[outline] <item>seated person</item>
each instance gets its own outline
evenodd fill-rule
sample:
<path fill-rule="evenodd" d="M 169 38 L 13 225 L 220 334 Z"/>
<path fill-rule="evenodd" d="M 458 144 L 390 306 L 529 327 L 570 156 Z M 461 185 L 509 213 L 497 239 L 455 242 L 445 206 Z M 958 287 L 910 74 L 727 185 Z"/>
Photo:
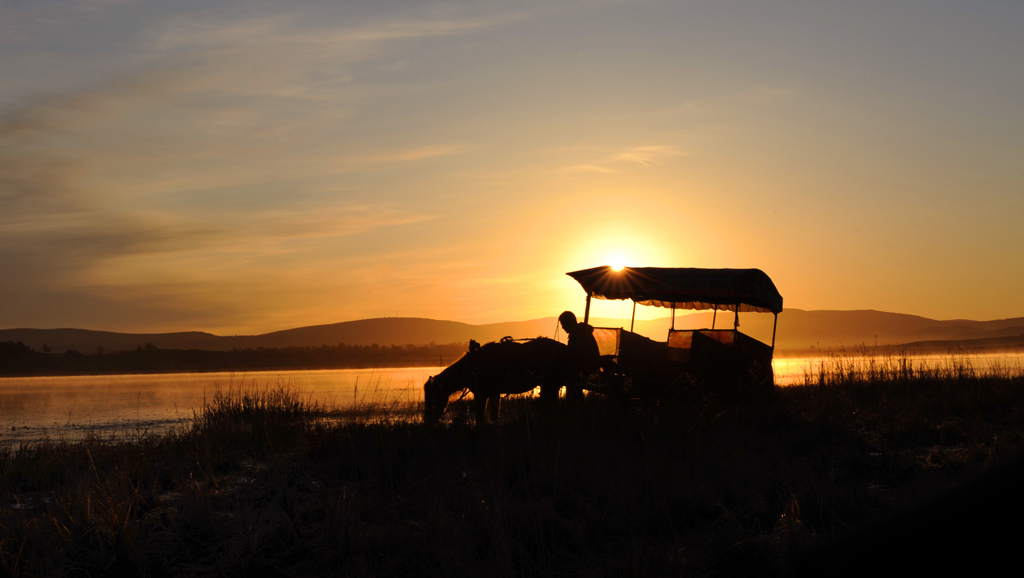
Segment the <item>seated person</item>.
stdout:
<path fill-rule="evenodd" d="M 573 387 L 567 387 L 567 395 L 571 397 L 578 397 L 581 392 L 582 383 L 593 374 L 597 372 L 600 364 L 600 351 L 594 335 L 594 329 L 591 325 L 578 322 L 576 316 L 570 311 L 565 311 L 559 317 L 559 322 L 568 337 L 568 365 L 567 370 L 572 374 L 577 384 Z"/>

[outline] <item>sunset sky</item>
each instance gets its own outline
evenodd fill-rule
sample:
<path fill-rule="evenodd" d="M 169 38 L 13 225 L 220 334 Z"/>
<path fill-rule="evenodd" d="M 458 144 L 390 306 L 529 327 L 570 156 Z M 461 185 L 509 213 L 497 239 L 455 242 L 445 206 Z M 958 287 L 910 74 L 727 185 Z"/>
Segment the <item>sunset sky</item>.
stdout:
<path fill-rule="evenodd" d="M 621 261 L 630 266 L 758 267 L 771 276 L 790 309 L 880 309 L 943 319 L 1024 317 L 1024 1 L 524 1 L 520 2 L 0 0 L 0 327 L 72 327 L 133 332 L 192 330 L 244 334 L 372 317 L 412 316 L 480 323 L 533 319 L 583 307 L 583 291 L 564 272 Z M 598 313 L 630 315 L 628 307 L 614 304 Z"/>

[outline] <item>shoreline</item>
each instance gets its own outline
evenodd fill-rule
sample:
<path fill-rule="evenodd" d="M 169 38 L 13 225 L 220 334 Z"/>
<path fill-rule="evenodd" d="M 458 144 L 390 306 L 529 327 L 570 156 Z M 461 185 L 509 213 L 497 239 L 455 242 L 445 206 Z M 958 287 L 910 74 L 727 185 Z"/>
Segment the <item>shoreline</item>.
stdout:
<path fill-rule="evenodd" d="M 164 369 L 82 372 L 58 373 L 54 372 L 36 373 L 0 373 L 0 380 L 7 378 L 60 377 L 92 377 L 138 375 L 206 374 L 221 373 L 235 373 L 239 374 L 256 373 L 283 372 L 332 371 L 387 369 L 404 369 L 411 370 L 418 369 L 443 370 L 443 366 L 411 364 L 412 365 L 367 365 L 336 367 L 287 367 L 265 368 L 236 368 L 214 369 L 207 368 L 195 369 Z"/>
<path fill-rule="evenodd" d="M 1024 336 L 1008 338 L 1004 337 L 951 341 L 926 341 L 895 345 L 858 345 L 821 348 L 815 347 L 800 349 L 776 349 L 774 359 L 822 358 L 839 357 L 872 357 L 881 358 L 904 357 L 993 355 L 1004 354 L 1010 356 L 1024 356 Z M 6 378 L 145 375 L 226 373 L 233 372 L 240 373 L 286 371 L 311 371 L 434 368 L 440 370 L 447 366 L 444 359 L 440 359 L 441 364 L 425 364 L 423 360 L 409 361 L 391 361 L 302 365 L 286 364 L 263 366 L 226 365 L 222 366 L 198 365 L 185 365 L 177 367 L 165 367 L 78 370 L 47 367 L 32 371 L 4 371 L 0 367 L 0 379 Z M 159 350 L 170 354 L 195 352 L 208 353 L 223 353 L 203 350 Z M 456 361 L 454 355 L 448 362 Z"/>

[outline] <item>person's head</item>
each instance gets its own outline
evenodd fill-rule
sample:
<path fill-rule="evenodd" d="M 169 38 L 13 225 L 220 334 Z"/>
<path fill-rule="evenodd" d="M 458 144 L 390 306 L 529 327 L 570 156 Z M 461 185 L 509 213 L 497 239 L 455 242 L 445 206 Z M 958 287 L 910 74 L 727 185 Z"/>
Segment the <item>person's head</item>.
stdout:
<path fill-rule="evenodd" d="M 558 318 L 560 323 L 564 330 L 569 331 L 575 327 L 578 323 L 577 319 L 574 313 L 570 311 L 564 311 Z"/>

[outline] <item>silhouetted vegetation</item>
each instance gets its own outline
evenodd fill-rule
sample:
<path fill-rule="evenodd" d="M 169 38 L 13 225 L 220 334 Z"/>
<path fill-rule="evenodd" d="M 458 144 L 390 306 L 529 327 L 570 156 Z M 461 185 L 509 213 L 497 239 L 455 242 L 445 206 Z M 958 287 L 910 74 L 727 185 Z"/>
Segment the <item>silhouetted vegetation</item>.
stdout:
<path fill-rule="evenodd" d="M 101 349 L 91 355 L 72 350 L 57 354 L 36 351 L 20 342 L 0 342 L 0 375 L 59 375 L 152 372 L 244 371 L 298 369 L 333 369 L 389 367 L 438 366 L 448 365 L 467 350 L 467 344 L 380 346 L 375 344 L 366 346 L 339 344 L 335 346 L 239 349 L 224 351 L 159 349 L 150 342 L 133 350 L 106 352 Z"/>
<path fill-rule="evenodd" d="M 161 437 L 133 430 L 114 439 L 52 440 L 0 451 L 0 492 L 11 500 L 0 506 L 0 571 L 13 575 L 250 575 L 600 576 L 787 575 L 799 569 L 802 551 L 859 527 L 878 515 L 1015 453 L 1024 445 L 1024 376 L 980 373 L 961 363 L 948 372 L 860 373 L 841 364 L 823 367 L 803 386 L 783 388 L 769 404 L 725 406 L 709 396 L 630 404 L 595 395 L 542 419 L 532 398 L 511 399 L 498 426 L 474 427 L 467 399 L 455 405 L 437 428 L 384 415 L 361 422 L 339 420 L 325 408 L 305 402 L 285 390 L 237 390 L 219 393 L 191 425 Z"/>

